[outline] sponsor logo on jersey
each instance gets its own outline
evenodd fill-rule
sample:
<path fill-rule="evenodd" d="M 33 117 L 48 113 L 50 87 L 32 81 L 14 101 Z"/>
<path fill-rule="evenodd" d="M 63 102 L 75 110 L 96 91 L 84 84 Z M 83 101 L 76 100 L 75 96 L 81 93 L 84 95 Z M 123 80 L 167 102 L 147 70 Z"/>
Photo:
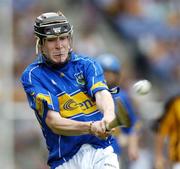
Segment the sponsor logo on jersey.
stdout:
<path fill-rule="evenodd" d="M 71 96 L 67 94 L 64 94 L 58 97 L 60 108 L 60 113 L 62 117 L 67 117 L 67 118 L 75 116 L 79 114 L 90 114 L 98 110 L 97 109 L 95 102 L 89 96 L 82 92 L 80 92 Z"/>
<path fill-rule="evenodd" d="M 76 103 L 73 99 L 69 99 L 63 106 L 64 109 L 68 111 L 69 110 L 73 110 L 77 108 L 79 106 L 78 103 Z"/>

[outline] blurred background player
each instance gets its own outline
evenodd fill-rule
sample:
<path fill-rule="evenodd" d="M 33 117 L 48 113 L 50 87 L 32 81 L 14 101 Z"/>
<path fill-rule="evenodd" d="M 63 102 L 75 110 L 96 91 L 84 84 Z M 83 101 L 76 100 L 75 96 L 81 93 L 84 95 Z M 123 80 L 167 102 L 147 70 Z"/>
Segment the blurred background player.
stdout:
<path fill-rule="evenodd" d="M 158 122 L 158 128 L 157 132 L 155 150 L 155 154 L 156 158 L 155 159 L 155 169 L 166 169 L 169 164 L 171 169 L 180 169 L 180 94 L 177 95 L 172 97 L 166 102 L 166 103 L 164 107 L 164 112 L 162 116 Z M 168 155 L 167 153 L 168 150 Z"/>
<path fill-rule="evenodd" d="M 137 122 L 137 117 L 131 101 L 126 90 L 121 87 L 120 82 L 121 76 L 120 78 L 121 70 L 121 66 L 119 58 L 116 56 L 108 53 L 106 54 L 98 55 L 97 60 L 103 68 L 106 81 L 108 86 L 112 91 L 113 98 L 115 101 L 120 100 L 123 106 L 122 106 L 120 111 L 128 111 L 126 112 L 130 117 L 131 123 L 131 127 L 129 128 L 120 128 L 122 129 L 117 128 L 116 132 L 114 134 L 116 138 L 118 145 L 116 149 L 117 153 L 118 151 L 119 156 L 123 156 L 123 160 L 119 160 L 123 169 L 124 168 L 128 167 L 126 163 L 127 161 L 128 163 L 127 157 L 130 161 L 135 160 L 138 158 L 138 136 L 136 132 L 135 126 Z M 124 150 L 122 155 L 121 155 L 122 151 L 122 147 L 124 146 L 127 145 L 127 156 L 125 155 L 125 151 Z"/>

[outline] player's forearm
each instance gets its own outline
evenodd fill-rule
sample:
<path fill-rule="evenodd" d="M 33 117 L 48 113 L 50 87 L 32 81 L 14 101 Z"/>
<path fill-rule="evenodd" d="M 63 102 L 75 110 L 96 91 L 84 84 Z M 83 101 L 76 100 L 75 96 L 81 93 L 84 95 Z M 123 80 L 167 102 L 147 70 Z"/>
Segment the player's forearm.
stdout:
<path fill-rule="evenodd" d="M 166 160 L 163 154 L 164 154 L 163 151 L 164 138 L 158 133 L 156 134 L 155 147 L 155 162 L 154 166 L 155 164 L 154 168 L 156 169 L 160 169 L 165 167 L 165 162 Z"/>
<path fill-rule="evenodd" d="M 72 136 L 85 134 L 89 134 L 90 132 L 90 123 L 92 122 L 82 122 L 69 119 L 63 118 L 59 115 L 59 113 L 49 110 L 46 119 L 46 123 L 51 130 L 55 133 L 59 135 Z"/>
<path fill-rule="evenodd" d="M 134 147 L 138 147 L 138 137 L 137 133 L 131 133 L 128 138 L 128 143 L 130 148 L 131 146 Z"/>
<path fill-rule="evenodd" d="M 158 132 L 155 137 L 155 141 L 156 139 L 155 144 L 155 152 L 156 156 L 161 157 L 163 156 L 163 146 L 164 142 L 163 144 L 164 140 L 163 138 Z"/>
<path fill-rule="evenodd" d="M 128 155 L 130 160 L 136 160 L 138 158 L 139 152 L 138 140 L 138 136 L 137 133 L 131 133 L 128 138 Z"/>
<path fill-rule="evenodd" d="M 80 135 L 85 134 L 90 134 L 90 122 L 67 122 L 67 121 L 63 124 L 57 124 L 52 127 L 53 132 L 59 135 L 72 136 Z"/>
<path fill-rule="evenodd" d="M 114 103 L 111 95 L 110 92 L 107 91 L 107 90 L 104 90 L 97 92 L 95 95 L 97 107 L 103 112 L 104 116 L 104 118 L 109 120 L 110 121 L 114 119 L 115 118 L 114 109 Z"/>

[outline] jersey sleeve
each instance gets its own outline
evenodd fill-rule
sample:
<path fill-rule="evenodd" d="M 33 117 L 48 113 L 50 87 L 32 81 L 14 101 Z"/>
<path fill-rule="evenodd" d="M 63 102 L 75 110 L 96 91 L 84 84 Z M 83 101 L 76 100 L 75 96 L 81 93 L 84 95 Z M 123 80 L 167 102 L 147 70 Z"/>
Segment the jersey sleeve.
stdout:
<path fill-rule="evenodd" d="M 95 94 L 95 93 L 101 90 L 107 90 L 108 88 L 105 81 L 102 67 L 96 62 L 93 60 L 88 60 L 88 61 L 85 66 L 85 78 L 87 85 L 88 94 L 92 96 L 93 98 Z"/>
<path fill-rule="evenodd" d="M 58 98 L 48 91 L 41 85 L 40 80 L 40 79 L 31 73 L 26 72 L 22 75 L 21 80 L 21 82 L 23 86 L 27 96 L 30 107 L 37 112 L 39 116 L 45 119 L 47 114 L 48 109 L 49 110 L 53 110 L 57 112 L 59 112 L 59 105 Z"/>

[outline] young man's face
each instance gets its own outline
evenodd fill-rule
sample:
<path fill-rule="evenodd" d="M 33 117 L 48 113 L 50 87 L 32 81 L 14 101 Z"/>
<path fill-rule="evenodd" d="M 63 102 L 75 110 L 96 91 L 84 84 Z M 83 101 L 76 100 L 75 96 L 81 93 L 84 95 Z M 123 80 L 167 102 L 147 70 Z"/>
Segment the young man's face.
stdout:
<path fill-rule="evenodd" d="M 46 38 L 44 39 L 42 47 L 43 54 L 45 54 L 45 55 L 52 63 L 57 64 L 61 64 L 65 63 L 68 58 L 68 54 L 70 49 L 70 40 L 68 36 L 62 36 L 60 37 L 56 36 L 58 37 Z"/>

